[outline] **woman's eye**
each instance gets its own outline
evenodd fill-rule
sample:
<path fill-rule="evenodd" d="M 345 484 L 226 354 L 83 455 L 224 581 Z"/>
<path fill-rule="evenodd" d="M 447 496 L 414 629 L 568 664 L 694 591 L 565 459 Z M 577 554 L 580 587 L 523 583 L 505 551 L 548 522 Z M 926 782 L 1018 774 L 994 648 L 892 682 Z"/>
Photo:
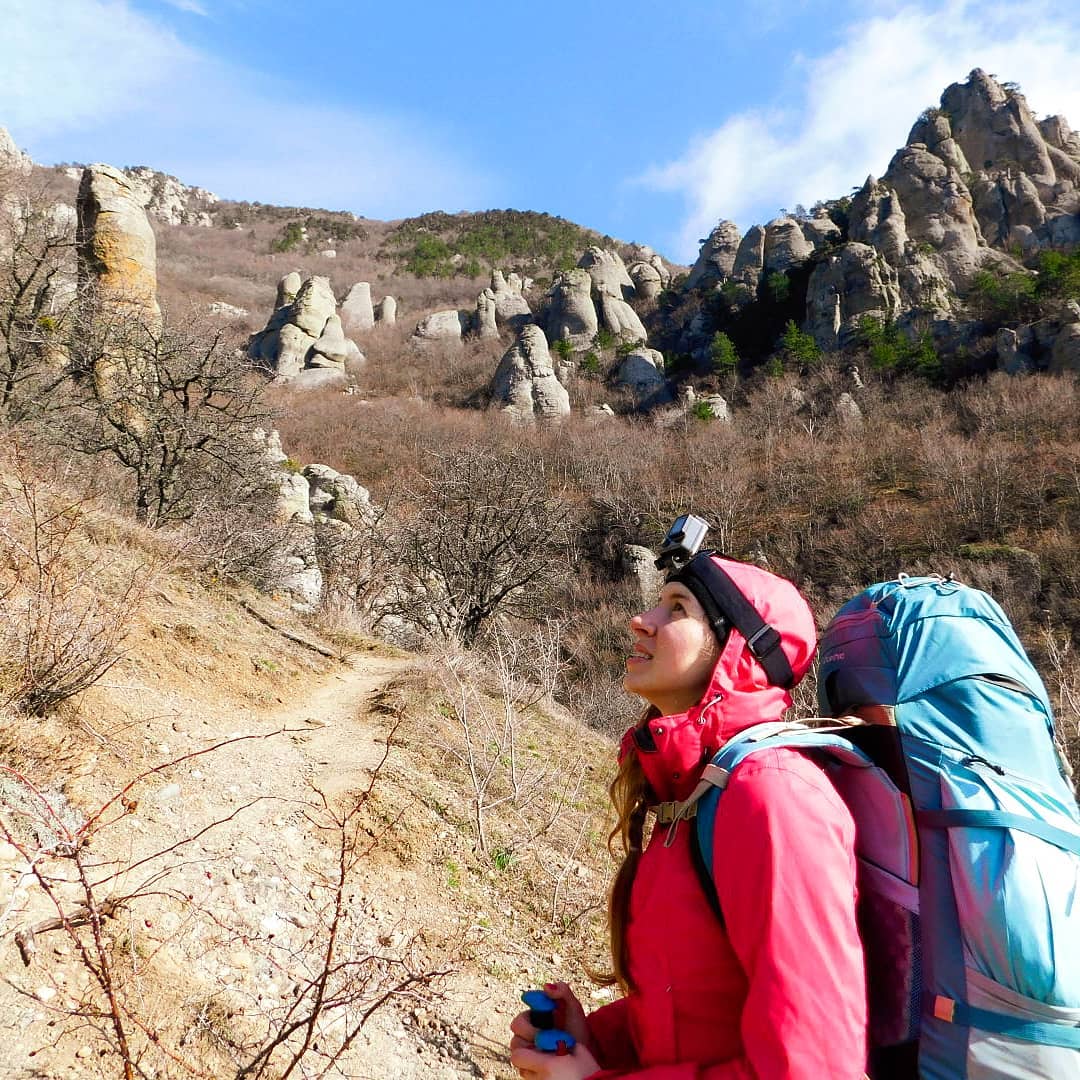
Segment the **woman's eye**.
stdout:
<path fill-rule="evenodd" d="M 683 605 L 680 601 L 673 602 L 672 611 L 675 612 L 682 612 L 685 610 Z"/>

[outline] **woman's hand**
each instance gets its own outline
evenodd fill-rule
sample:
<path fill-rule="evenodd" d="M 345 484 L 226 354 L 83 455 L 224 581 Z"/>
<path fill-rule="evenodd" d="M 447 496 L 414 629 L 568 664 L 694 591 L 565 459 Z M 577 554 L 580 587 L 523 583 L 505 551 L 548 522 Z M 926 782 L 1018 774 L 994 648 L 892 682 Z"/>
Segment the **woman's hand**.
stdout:
<path fill-rule="evenodd" d="M 583 1080 L 599 1070 L 599 1066 L 591 1052 L 583 1044 L 578 1044 L 570 1054 L 561 1055 L 539 1051 L 527 1043 L 512 1049 L 510 1062 L 517 1070 L 523 1080 Z"/>
<path fill-rule="evenodd" d="M 510 1026 L 513 1036 L 510 1043 L 511 1061 L 525 1080 L 579 1080 L 598 1070 L 584 1009 L 566 982 L 546 983 L 543 990 L 557 1003 L 555 1015 L 555 1027 L 568 1032 L 577 1042 L 574 1053 L 562 1056 L 536 1051 L 533 1044 L 538 1030 L 531 1024 L 527 1010 L 513 1019 Z"/>

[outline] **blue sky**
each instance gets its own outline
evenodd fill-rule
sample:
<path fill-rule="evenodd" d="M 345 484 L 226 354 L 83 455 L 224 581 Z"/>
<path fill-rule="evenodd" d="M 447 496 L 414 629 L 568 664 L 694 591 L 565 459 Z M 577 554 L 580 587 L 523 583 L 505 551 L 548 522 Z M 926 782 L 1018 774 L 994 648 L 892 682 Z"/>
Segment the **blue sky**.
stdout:
<path fill-rule="evenodd" d="M 542 4 L 386 0 L 0 0 L 6 72 L 0 83 L 0 122 L 38 162 L 103 161 L 118 165 L 147 164 L 231 198 L 345 209 L 379 219 L 439 210 L 517 207 L 558 214 L 626 240 L 648 243 L 674 259 L 693 261 L 699 239 L 723 216 L 746 226 L 775 216 L 779 208 L 844 194 L 871 172 L 881 174 L 920 111 L 976 65 L 1020 84 L 1036 114 L 1062 113 L 1080 128 L 1080 6 L 1073 0 L 858 0 L 689 0 L 665 4 L 640 0 L 549 0 Z"/>

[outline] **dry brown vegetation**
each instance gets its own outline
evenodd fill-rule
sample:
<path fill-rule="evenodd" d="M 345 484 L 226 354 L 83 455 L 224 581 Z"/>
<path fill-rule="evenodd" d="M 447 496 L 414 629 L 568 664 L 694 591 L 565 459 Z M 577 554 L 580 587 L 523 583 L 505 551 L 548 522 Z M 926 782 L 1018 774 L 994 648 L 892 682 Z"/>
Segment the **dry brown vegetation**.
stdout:
<path fill-rule="evenodd" d="M 561 601 L 572 622 L 594 627 L 575 649 L 591 680 L 600 677 L 595 656 L 610 657 L 609 680 L 622 661 L 615 625 L 626 616 L 620 555 L 624 543 L 654 545 L 675 515 L 690 508 L 712 522 L 714 543 L 734 557 L 767 559 L 771 567 L 794 578 L 812 599 L 823 624 L 842 601 L 868 583 L 903 571 L 949 573 L 988 590 L 1004 605 L 1036 659 L 1044 659 L 1042 637 L 1049 624 L 1068 637 L 1080 631 L 1080 561 L 1072 541 L 1080 518 L 1078 387 L 1072 377 L 1035 376 L 1020 380 L 999 376 L 947 393 L 912 384 L 873 383 L 860 393 L 865 423 L 845 426 L 832 411 L 840 377 L 824 374 L 805 389 L 809 403 L 792 398 L 795 379 L 765 381 L 746 391 L 730 425 L 688 418 L 663 431 L 644 419 L 594 421 L 577 415 L 557 428 L 515 427 L 498 415 L 396 397 L 359 402 L 354 395 L 294 396 L 279 423 L 292 454 L 352 472 L 380 499 L 396 500 L 408 477 L 429 472 L 432 457 L 455 447 L 482 446 L 497 454 L 523 453 L 540 463 L 572 508 L 581 552 L 580 573 Z"/>

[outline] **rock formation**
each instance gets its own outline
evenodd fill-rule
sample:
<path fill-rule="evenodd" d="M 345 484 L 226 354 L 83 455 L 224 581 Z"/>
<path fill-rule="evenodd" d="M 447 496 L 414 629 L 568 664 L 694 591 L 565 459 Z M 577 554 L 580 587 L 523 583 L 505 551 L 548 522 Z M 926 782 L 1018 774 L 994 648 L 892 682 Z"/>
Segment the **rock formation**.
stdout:
<path fill-rule="evenodd" d="M 495 373 L 490 387 L 492 403 L 518 420 L 554 420 L 570 414 L 569 395 L 555 375 L 546 337 L 540 327 L 530 324 L 523 327 L 516 342 L 504 355 Z"/>
<path fill-rule="evenodd" d="M 583 350 L 590 346 L 598 330 L 597 312 L 592 300 L 592 278 L 585 269 L 575 269 L 558 275 L 548 296 L 547 333 L 550 340 L 567 340 L 576 350 Z"/>
<path fill-rule="evenodd" d="M 313 521 L 318 524 L 336 522 L 352 527 L 370 524 L 373 519 L 373 512 L 369 492 L 350 475 L 340 473 L 328 466 L 320 464 L 311 464 L 304 468 L 302 475 L 307 482 L 309 491 L 308 506 Z"/>
<path fill-rule="evenodd" d="M 346 364 L 363 362 L 364 356 L 354 342 L 345 336 L 329 279 L 315 275 L 302 282 L 299 274 L 293 271 L 283 277 L 278 285 L 275 309 L 263 330 L 251 336 L 248 343 L 248 356 L 256 364 L 274 373 L 278 380 L 309 388 L 345 381 Z"/>
<path fill-rule="evenodd" d="M 784 272 L 805 262 L 813 252 L 813 244 L 806 238 L 798 221 L 791 217 L 780 217 L 768 223 L 765 230 L 762 258 L 764 273 Z"/>
<path fill-rule="evenodd" d="M 670 403 L 673 398 L 671 387 L 664 373 L 664 356 L 657 350 L 640 346 L 628 354 L 617 367 L 612 379 L 614 385 L 624 387 L 632 393 L 638 405 L 643 408 Z"/>
<path fill-rule="evenodd" d="M 358 331 L 370 329 L 375 323 L 375 315 L 372 302 L 371 287 L 368 282 L 357 282 L 350 289 L 341 306 L 340 315 L 343 325 L 351 331 Z"/>
<path fill-rule="evenodd" d="M 422 346 L 435 343 L 458 344 L 462 342 L 463 332 L 468 329 L 471 321 L 468 313 L 464 314 L 455 309 L 432 312 L 418 322 L 411 339 L 414 345 Z"/>
<path fill-rule="evenodd" d="M 745 284 L 753 289 L 757 288 L 761 280 L 764 264 L 765 238 L 765 229 L 757 225 L 750 228 L 742 239 L 737 250 L 730 278 L 736 282 Z"/>
<path fill-rule="evenodd" d="M 124 169 L 125 175 L 137 181 L 145 192 L 145 209 L 149 215 L 168 224 L 209 227 L 213 225 L 212 208 L 219 202 L 218 197 L 206 189 L 185 185 L 175 177 L 144 167 Z"/>
<path fill-rule="evenodd" d="M 505 325 L 517 330 L 523 325 L 532 320 L 532 313 L 529 304 L 524 295 L 524 284 L 518 274 L 512 272 L 507 278 L 500 269 L 492 269 L 490 289 L 494 297 L 496 321 L 499 326 Z"/>
<path fill-rule="evenodd" d="M 384 297 L 375 307 L 375 318 L 378 323 L 385 325 L 391 326 L 396 324 L 397 307 L 397 303 L 394 297 L 389 295 Z"/>
<path fill-rule="evenodd" d="M 628 269 L 628 273 L 633 283 L 637 297 L 647 300 L 652 300 L 658 297 L 664 286 L 660 271 L 651 263 L 638 261 L 632 264 Z"/>
<path fill-rule="evenodd" d="M 25 175 L 31 171 L 33 164 L 30 156 L 20 150 L 6 128 L 0 127 L 0 169 L 12 173 Z"/>
<path fill-rule="evenodd" d="M 598 304 L 600 317 L 603 324 L 616 338 L 623 342 L 638 343 L 647 341 L 647 332 L 638 315 L 626 300 L 611 290 L 609 286 L 603 285 L 598 288 Z"/>
<path fill-rule="evenodd" d="M 741 242 L 741 235 L 735 223 L 722 219 L 704 241 L 697 260 L 691 270 L 686 282 L 686 288 L 695 288 L 715 284 L 728 279 L 733 275 L 737 253 Z"/>
<path fill-rule="evenodd" d="M 631 299 L 635 293 L 635 287 L 620 256 L 616 253 L 594 245 L 589 247 L 579 260 L 578 267 L 587 271 L 592 281 L 594 290 L 598 293 L 605 289 L 622 299 Z"/>
<path fill-rule="evenodd" d="M 142 194 L 122 172 L 110 166 L 98 164 L 87 167 L 82 174 L 77 201 L 78 227 L 77 235 L 80 283 L 94 283 L 99 301 L 129 305 L 156 324 L 161 319 L 156 296 L 156 240 L 142 205 Z"/>
<path fill-rule="evenodd" d="M 638 545 L 626 545 L 622 553 L 623 571 L 637 584 L 638 600 L 647 609 L 651 608 L 656 602 L 665 577 L 664 573 L 655 567 L 656 554 L 648 548 Z"/>
<path fill-rule="evenodd" d="M 490 287 L 485 289 L 478 295 L 475 319 L 475 332 L 481 338 L 499 338 L 499 333 L 497 322 L 496 295 Z"/>
<path fill-rule="evenodd" d="M 784 217 L 750 229 L 741 239 L 732 223 L 721 220 L 704 243 L 686 287 L 705 288 L 735 283 L 756 291 L 766 274 L 811 266 L 804 325 L 825 350 L 852 345 L 863 318 L 895 321 L 902 327 L 931 325 L 959 345 L 972 330 L 956 319 L 975 276 L 982 271 L 1019 273 L 1018 255 L 1030 260 L 1043 250 L 1080 245 L 1080 139 L 1060 116 L 1037 122 L 1019 91 L 976 69 L 966 81 L 946 88 L 939 108 L 928 109 L 913 126 L 906 145 L 897 151 L 882 178 L 869 177 L 845 209 L 847 237 L 821 206 L 812 217 Z M 1022 329 L 999 339 L 999 362 L 1007 368 L 1049 365 L 1054 346 L 1026 346 Z M 707 317 L 698 328 L 678 327 L 678 345 L 703 360 L 713 326 Z M 726 290 L 729 303 L 738 299 Z"/>

